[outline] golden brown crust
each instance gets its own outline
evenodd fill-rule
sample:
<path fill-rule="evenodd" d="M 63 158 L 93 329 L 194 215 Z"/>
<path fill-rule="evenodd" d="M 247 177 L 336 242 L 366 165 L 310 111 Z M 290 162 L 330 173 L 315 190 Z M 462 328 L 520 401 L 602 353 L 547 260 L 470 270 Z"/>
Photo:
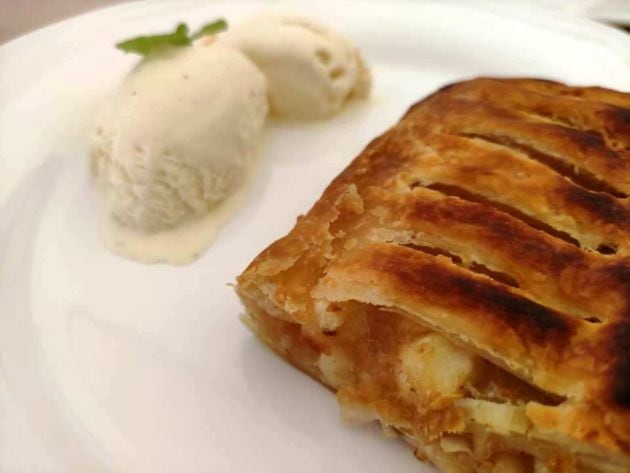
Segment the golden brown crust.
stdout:
<path fill-rule="evenodd" d="M 526 79 L 477 79 L 448 86 L 412 107 L 398 124 L 374 141 L 330 185 L 309 213 L 300 218 L 291 232 L 261 253 L 238 279 L 238 291 L 256 320 L 276 319 L 302 327 L 298 344 L 331 357 L 340 350 L 355 357 L 354 375 L 384 362 L 376 377 L 400 370 L 396 349 L 416 342 L 428 329 L 501 368 L 491 377 L 522 378 L 534 392 L 504 396 L 499 410 L 522 427 L 519 451 L 544 458 L 549 471 L 595 471 L 630 472 L 630 199 L 630 95 L 601 88 L 568 87 L 555 82 Z M 383 391 L 401 389 L 388 382 L 370 390 L 355 379 L 339 399 L 371 406 L 377 417 L 410 437 L 424 430 L 416 424 L 449 418 L 448 432 L 464 435 L 482 427 L 505 442 L 506 432 L 482 415 L 471 425 L 460 417 L 471 405 L 484 413 L 482 391 L 507 393 L 508 389 L 473 387 L 440 400 L 440 409 L 424 414 L 421 423 L 404 401 L 390 399 Z M 576 461 L 537 450 L 528 451 L 533 441 L 565 446 L 581 455 Z M 337 389 L 323 372 L 284 353 L 296 365 Z M 443 461 L 445 453 L 432 443 L 424 449 Z M 552 400 L 541 403 L 536 390 L 547 392 Z M 453 396 L 465 402 L 455 410 Z M 374 325 L 356 322 L 372 317 Z"/>
<path fill-rule="evenodd" d="M 605 183 L 622 195 L 630 195 L 630 154 L 623 139 L 615 132 L 621 127 L 618 122 L 625 120 L 620 117 L 597 116 L 601 129 L 606 129 L 610 138 L 606 138 L 593 129 L 587 131 L 572 127 L 570 123 L 554 120 L 549 116 L 538 115 L 486 100 L 450 95 L 450 90 L 457 91 L 457 87 L 450 88 L 443 94 L 437 94 L 411 108 L 408 114 L 411 125 L 424 131 L 428 130 L 460 135 L 475 135 L 491 140 L 511 142 L 533 150 L 560 165 L 564 164 L 567 170 L 574 166 L 579 172 L 586 173 L 595 180 Z M 607 140 L 617 143 L 616 148 L 607 146 Z M 574 99 L 577 108 L 584 99 Z"/>

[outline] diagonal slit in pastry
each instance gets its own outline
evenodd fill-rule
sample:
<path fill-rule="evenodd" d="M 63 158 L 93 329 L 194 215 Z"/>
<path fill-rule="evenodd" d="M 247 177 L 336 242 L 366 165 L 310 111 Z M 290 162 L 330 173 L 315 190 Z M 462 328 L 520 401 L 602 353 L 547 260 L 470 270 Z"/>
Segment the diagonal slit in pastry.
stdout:
<path fill-rule="evenodd" d="M 592 194 L 553 171 L 497 147 L 443 135 L 439 126 L 431 133 L 408 132 L 412 124 L 427 122 L 434 112 L 436 96 L 475 90 L 475 79 L 462 88 L 446 88 L 417 105 L 397 125 L 376 140 L 328 187 L 320 199 L 286 236 L 266 248 L 238 278 L 237 291 L 247 310 L 243 320 L 261 340 L 286 360 L 336 392 L 344 419 L 353 422 L 379 421 L 387 433 L 400 436 L 413 445 L 416 456 L 447 473 L 630 473 L 630 264 L 627 257 L 626 201 L 607 195 L 603 207 L 590 207 L 588 212 L 566 197 L 567 192 Z M 520 98 L 531 90 L 548 94 L 548 110 L 553 110 L 555 95 L 577 95 L 579 91 L 554 83 L 524 80 L 479 81 L 484 91 L 498 83 L 492 107 L 499 107 L 496 95 L 517 87 Z M 509 164 L 545 178 L 539 180 L 545 206 L 520 202 L 519 179 L 501 184 L 489 163 L 498 159 L 502 179 L 508 176 Z M 572 231 L 565 236 L 548 230 L 486 199 L 469 197 L 488 194 L 487 183 L 496 196 L 503 185 L 515 205 L 526 209 L 538 222 L 550 221 Z M 618 236 L 619 252 L 605 255 L 573 244 L 576 240 L 605 241 L 608 235 Z M 579 92 L 580 101 L 611 99 L 617 104 L 629 99 L 618 92 L 586 88 Z M 431 186 L 432 176 L 447 176 L 451 187 Z M 487 113 L 485 109 L 478 126 L 491 126 Z M 454 195 L 452 190 L 466 188 L 467 195 Z M 442 110 L 442 120 L 448 121 L 449 110 Z M 476 159 L 474 167 L 461 156 Z M 448 159 L 436 159 L 435 149 Z M 425 182 L 419 186 L 410 185 L 419 178 Z M 609 136 L 626 142 L 630 137 Z"/>

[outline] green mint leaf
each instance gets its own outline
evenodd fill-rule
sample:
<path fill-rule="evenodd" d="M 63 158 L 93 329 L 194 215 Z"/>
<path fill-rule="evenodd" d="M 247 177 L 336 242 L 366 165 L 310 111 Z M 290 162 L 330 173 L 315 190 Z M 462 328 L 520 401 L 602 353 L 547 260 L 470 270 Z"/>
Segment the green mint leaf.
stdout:
<path fill-rule="evenodd" d="M 188 26 L 181 22 L 172 33 L 136 37 L 116 44 L 116 48 L 128 53 L 133 53 L 145 56 L 153 52 L 169 47 L 177 47 L 186 46 L 191 44 L 191 40 L 188 36 L 189 30 Z"/>
<path fill-rule="evenodd" d="M 227 22 L 223 19 L 218 19 L 201 27 L 198 31 L 191 36 L 191 40 L 194 40 L 204 36 L 212 34 L 216 34 L 226 30 L 228 26 Z"/>

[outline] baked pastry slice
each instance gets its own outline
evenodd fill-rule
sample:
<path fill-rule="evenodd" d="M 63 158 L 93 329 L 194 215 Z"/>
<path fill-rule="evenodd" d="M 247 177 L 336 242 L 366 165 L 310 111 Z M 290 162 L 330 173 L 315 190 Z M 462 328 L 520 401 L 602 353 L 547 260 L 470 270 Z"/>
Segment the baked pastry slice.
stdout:
<path fill-rule="evenodd" d="M 375 140 L 331 183 L 317 203 L 286 236 L 265 249 L 238 278 L 238 292 L 247 310 L 246 320 L 251 329 L 277 353 L 336 392 L 343 416 L 354 421 L 379 420 L 388 432 L 401 435 L 415 447 L 416 455 L 437 465 L 444 472 L 511 472 L 515 473 L 630 472 L 630 200 L 630 95 L 600 88 L 574 88 L 550 81 L 478 79 L 450 85 L 413 106 L 397 125 Z"/>

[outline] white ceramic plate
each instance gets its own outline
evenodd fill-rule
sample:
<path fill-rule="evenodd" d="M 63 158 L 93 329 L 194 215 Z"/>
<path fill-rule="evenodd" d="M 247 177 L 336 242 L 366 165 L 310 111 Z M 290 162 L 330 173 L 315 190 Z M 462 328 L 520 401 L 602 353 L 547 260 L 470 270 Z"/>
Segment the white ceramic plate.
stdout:
<path fill-rule="evenodd" d="M 339 421 L 334 396 L 263 349 L 237 319 L 242 308 L 227 285 L 261 249 L 290 228 L 298 214 L 307 210 L 327 184 L 371 138 L 394 122 L 411 103 L 447 82 L 482 74 L 542 76 L 578 84 L 598 84 L 624 89 L 630 87 L 630 37 L 588 22 L 560 19 L 495 4 L 485 11 L 455 4 L 378 2 L 217 3 L 182 1 L 127 4 L 75 18 L 34 33 L 0 47 L 0 372 L 0 472 L 131 472 L 285 471 L 408 472 L 425 470 L 401 442 L 383 438 L 377 428 L 352 428 Z M 375 74 L 374 94 L 369 103 L 352 107 L 336 119 L 316 125 L 271 125 L 261 158 L 260 172 L 252 186 L 247 204 L 223 230 L 216 242 L 199 261 L 186 267 L 146 266 L 108 254 L 99 238 L 87 160 L 86 138 L 96 102 L 116 85 L 136 60 L 113 49 L 114 42 L 139 32 L 169 29 L 180 19 L 194 26 L 221 15 L 232 21 L 269 6 L 311 14 L 345 33 L 360 44 Z"/>
<path fill-rule="evenodd" d="M 591 18 L 601 21 L 630 27 L 630 2 L 627 0 L 603 0 L 597 1 L 587 10 L 586 14 Z"/>
<path fill-rule="evenodd" d="M 549 9 L 561 14 L 592 19 L 598 21 L 619 25 L 630 26 L 630 0 L 521 0 L 511 0 L 511 3 L 519 2 L 527 7 L 535 6 L 541 8 Z"/>

